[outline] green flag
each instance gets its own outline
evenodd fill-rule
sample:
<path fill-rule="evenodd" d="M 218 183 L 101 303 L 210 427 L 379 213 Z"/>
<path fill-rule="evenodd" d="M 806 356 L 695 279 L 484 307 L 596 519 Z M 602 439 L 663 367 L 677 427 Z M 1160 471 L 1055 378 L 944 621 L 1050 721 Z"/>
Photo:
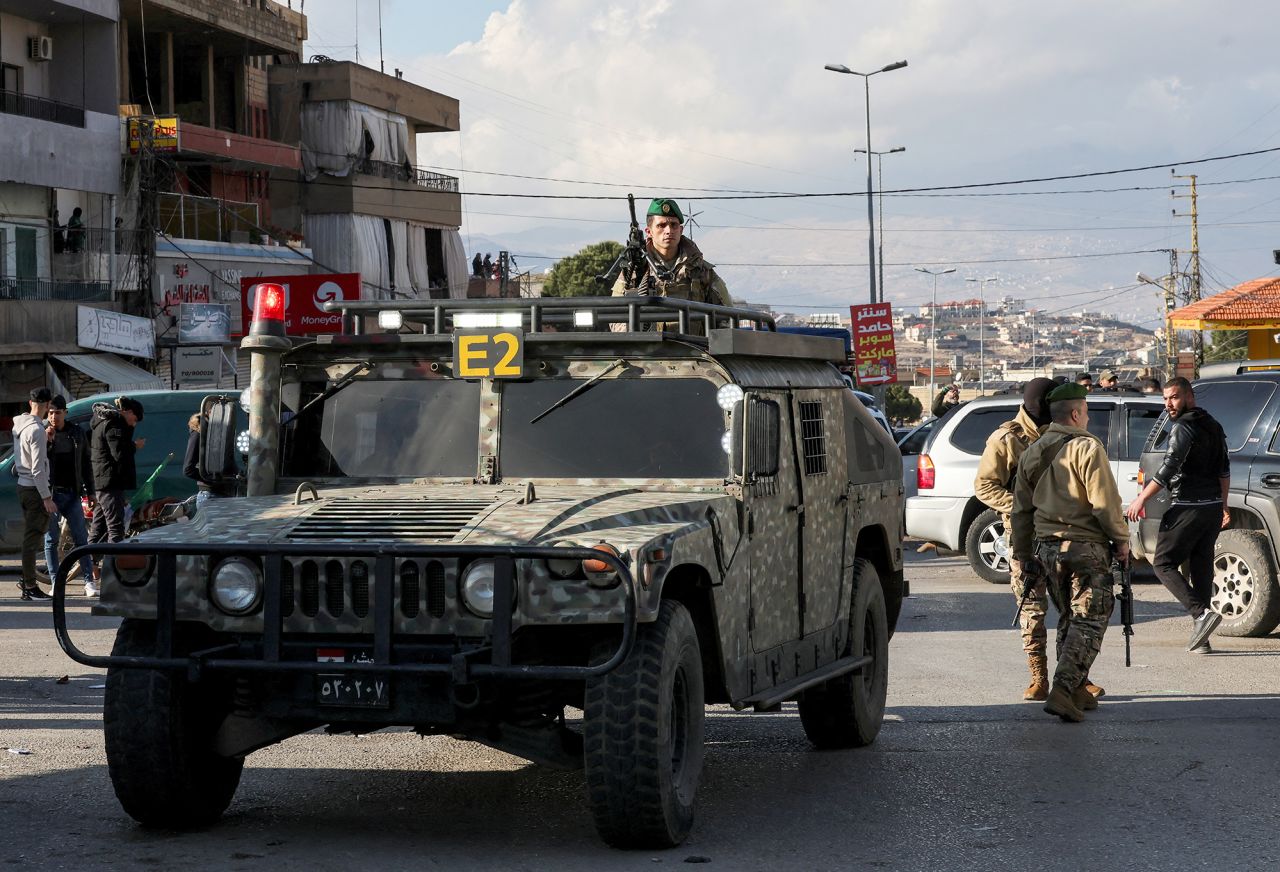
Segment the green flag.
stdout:
<path fill-rule="evenodd" d="M 143 505 L 153 499 L 154 489 L 153 482 L 163 469 L 174 458 L 174 453 L 170 452 L 136 492 L 130 501 L 129 505 L 135 511 Z"/>

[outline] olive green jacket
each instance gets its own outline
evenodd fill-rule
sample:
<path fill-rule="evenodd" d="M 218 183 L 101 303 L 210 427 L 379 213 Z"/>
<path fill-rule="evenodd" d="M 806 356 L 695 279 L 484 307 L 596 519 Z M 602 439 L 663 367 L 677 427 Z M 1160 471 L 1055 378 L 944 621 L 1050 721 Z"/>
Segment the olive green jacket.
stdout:
<path fill-rule="evenodd" d="M 1102 441 L 1086 430 L 1053 422 L 1020 458 L 1012 511 L 1012 549 L 1014 558 L 1021 561 L 1033 557 L 1034 540 L 1059 540 L 1107 543 L 1128 543 L 1129 531 L 1122 512 L 1122 501 Z"/>
<path fill-rule="evenodd" d="M 980 501 L 990 508 L 1007 517 L 1013 509 L 1014 495 L 1010 483 L 1020 458 L 1025 451 L 1040 435 L 1040 429 L 1027 413 L 1025 407 L 1019 406 L 1017 413 L 1013 419 L 1003 424 L 989 436 L 980 462 L 974 484 L 975 494 Z"/>

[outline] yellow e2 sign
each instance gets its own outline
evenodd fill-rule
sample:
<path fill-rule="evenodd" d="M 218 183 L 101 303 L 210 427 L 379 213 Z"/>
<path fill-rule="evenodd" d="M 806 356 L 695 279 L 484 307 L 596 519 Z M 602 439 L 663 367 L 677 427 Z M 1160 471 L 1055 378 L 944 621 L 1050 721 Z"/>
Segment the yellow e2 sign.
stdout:
<path fill-rule="evenodd" d="M 454 377 L 465 379 L 482 378 L 520 378 L 523 374 L 523 331 L 518 328 L 494 328 L 490 329 L 462 329 L 454 331 Z"/>

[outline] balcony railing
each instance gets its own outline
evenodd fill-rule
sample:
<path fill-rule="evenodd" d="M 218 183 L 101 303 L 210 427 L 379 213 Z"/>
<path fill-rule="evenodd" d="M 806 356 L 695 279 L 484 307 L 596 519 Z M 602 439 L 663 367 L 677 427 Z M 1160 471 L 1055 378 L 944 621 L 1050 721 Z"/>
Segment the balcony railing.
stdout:
<path fill-rule="evenodd" d="M 106 281 L 82 281 L 35 278 L 0 277 L 0 300 L 81 301 L 108 301 L 112 299 L 110 283 Z"/>
<path fill-rule="evenodd" d="M 48 99 L 6 90 L 0 90 L 0 112 L 83 128 L 85 124 L 85 108 Z"/>
<path fill-rule="evenodd" d="M 412 182 L 421 187 L 432 190 L 454 193 L 458 193 L 458 178 L 432 172 L 409 164 L 396 164 L 384 161 L 364 160 L 356 163 L 356 171 L 361 174 Z"/>
<path fill-rule="evenodd" d="M 167 193 L 158 195 L 159 230 L 166 235 L 179 238 L 229 242 L 246 242 L 257 241 L 261 235 L 258 204 L 178 194 Z"/>

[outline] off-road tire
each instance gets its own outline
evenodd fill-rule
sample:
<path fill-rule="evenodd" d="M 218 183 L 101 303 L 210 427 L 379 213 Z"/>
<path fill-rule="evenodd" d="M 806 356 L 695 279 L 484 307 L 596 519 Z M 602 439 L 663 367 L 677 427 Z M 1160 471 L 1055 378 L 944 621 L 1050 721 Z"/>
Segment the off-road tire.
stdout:
<path fill-rule="evenodd" d="M 1224 617 L 1215 632 L 1221 636 L 1256 637 L 1268 635 L 1280 622 L 1280 585 L 1267 538 L 1263 532 L 1243 530 L 1227 530 L 1220 534 L 1215 545 L 1214 560 L 1214 590 L 1210 605 Z"/>
<path fill-rule="evenodd" d="M 665 601 L 655 622 L 639 626 L 634 648 L 622 665 L 606 675 L 587 681 L 584 711 L 584 758 L 589 801 L 598 832 L 604 841 L 617 848 L 668 848 L 679 844 L 687 837 L 693 822 L 695 796 L 703 763 L 704 693 L 702 662 L 696 630 L 688 611 L 679 602 Z"/>
<path fill-rule="evenodd" d="M 143 825 L 171 829 L 184 829 L 206 825 L 218 819 L 227 808 L 239 784 L 244 758 L 226 758 L 213 752 L 213 737 L 228 708 L 225 687 L 216 683 L 189 684 L 183 672 L 112 668 L 107 673 L 104 708 L 105 742 L 109 773 L 116 794 L 125 811 Z M 155 621 L 127 619 L 119 627 L 112 653 L 118 656 L 155 656 Z M 190 635 L 175 631 L 175 651 L 192 650 Z"/>
<path fill-rule="evenodd" d="M 965 536 L 965 553 L 971 568 L 981 578 L 993 584 L 1006 585 L 1010 584 L 1010 572 L 1008 550 L 1003 544 L 1008 540 L 1002 537 L 1005 533 L 1002 518 L 997 512 L 989 508 L 982 511 L 971 523 Z"/>
<path fill-rule="evenodd" d="M 834 678 L 804 692 L 797 701 L 801 722 L 808 739 L 819 749 L 840 749 L 866 746 L 875 741 L 883 721 L 888 686 L 888 630 L 884 598 L 877 570 L 868 560 L 858 560 L 855 564 L 855 589 L 850 618 L 850 639 L 846 654 L 872 656 L 873 662 L 859 670 Z"/>

